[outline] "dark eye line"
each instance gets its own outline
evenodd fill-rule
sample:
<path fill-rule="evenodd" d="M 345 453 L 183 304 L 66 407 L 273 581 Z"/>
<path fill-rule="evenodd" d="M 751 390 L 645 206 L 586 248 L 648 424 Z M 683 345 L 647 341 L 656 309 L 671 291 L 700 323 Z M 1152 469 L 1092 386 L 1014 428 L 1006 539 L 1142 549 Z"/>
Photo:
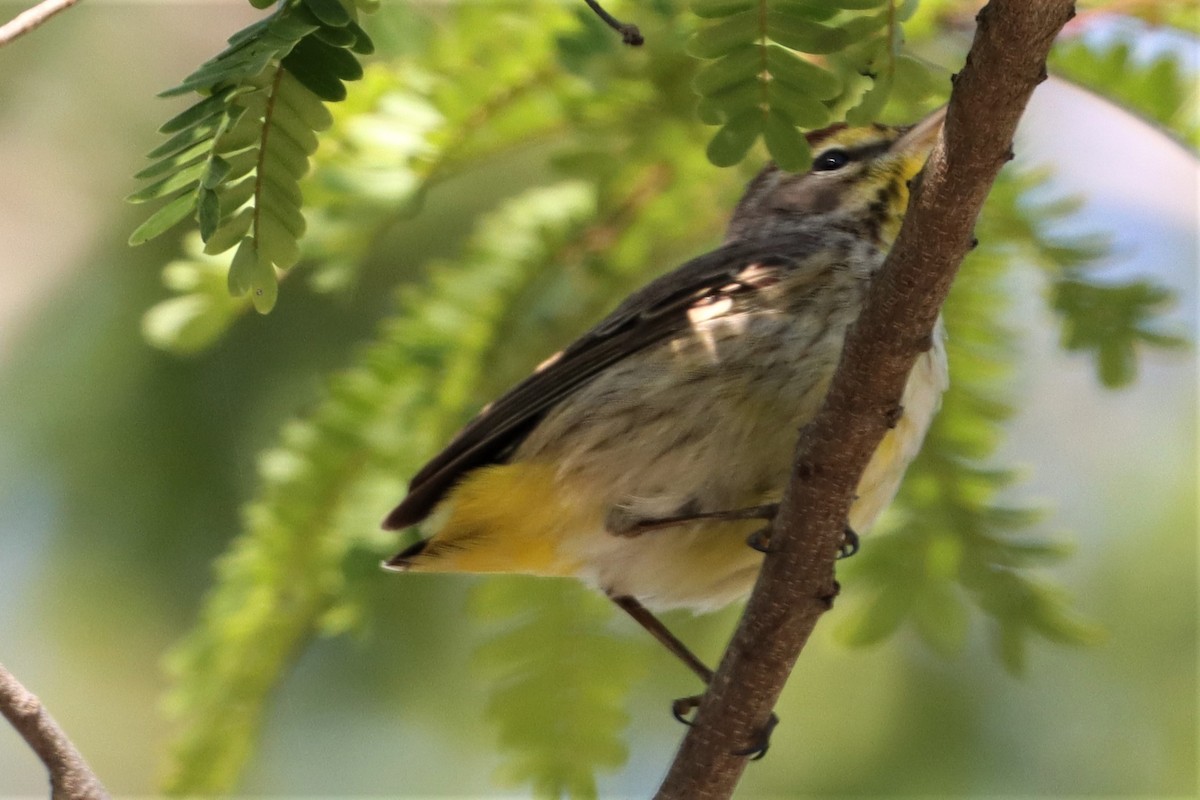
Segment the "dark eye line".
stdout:
<path fill-rule="evenodd" d="M 885 152 L 891 147 L 891 142 L 885 141 L 858 146 L 854 148 L 839 147 L 835 146 L 826 149 L 815 156 L 814 163 L 819 162 L 822 157 L 830 154 L 837 153 L 843 154 L 846 158 L 845 164 L 839 165 L 838 169 L 847 164 L 858 161 L 868 161 Z M 831 169 L 827 171 L 835 171 Z"/>

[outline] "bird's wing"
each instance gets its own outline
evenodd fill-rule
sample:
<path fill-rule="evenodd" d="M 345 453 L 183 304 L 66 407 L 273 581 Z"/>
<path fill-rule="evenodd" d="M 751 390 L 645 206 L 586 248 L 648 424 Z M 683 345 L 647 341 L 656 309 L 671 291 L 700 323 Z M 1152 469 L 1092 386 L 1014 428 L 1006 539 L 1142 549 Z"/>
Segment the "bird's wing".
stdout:
<path fill-rule="evenodd" d="M 407 496 L 383 521 L 386 529 L 402 529 L 423 520 L 449 489 L 469 470 L 505 459 L 544 414 L 608 366 L 688 327 L 688 310 L 719 297 L 756 291 L 777 281 L 780 273 L 793 270 L 818 246 L 814 236 L 797 234 L 731 243 L 688 262 L 632 294 L 607 317 L 479 413 L 412 479 Z"/>

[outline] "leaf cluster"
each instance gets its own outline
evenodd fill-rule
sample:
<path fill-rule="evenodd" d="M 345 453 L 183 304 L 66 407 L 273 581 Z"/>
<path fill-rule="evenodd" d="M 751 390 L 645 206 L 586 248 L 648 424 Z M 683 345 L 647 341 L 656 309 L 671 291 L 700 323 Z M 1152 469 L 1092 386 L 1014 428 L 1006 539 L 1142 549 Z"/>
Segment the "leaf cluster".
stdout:
<path fill-rule="evenodd" d="M 509 755 L 498 777 L 508 786 L 528 785 L 538 797 L 596 798 L 596 772 L 622 766 L 629 752 L 621 733 L 630 718 L 625 708 L 632 684 L 644 671 L 638 661 L 628 658 L 626 642 L 606 628 L 611 612 L 608 602 L 575 583 L 509 581 L 485 582 L 475 591 L 472 604 L 475 616 L 491 630 L 490 639 L 477 651 L 474 666 L 491 690 L 486 714 L 497 724 L 502 749 Z"/>
<path fill-rule="evenodd" d="M 355 20 L 358 6 L 338 0 L 285 0 L 271 15 L 230 37 L 228 47 L 163 96 L 199 93 L 203 97 L 159 128 L 169 139 L 148 154 L 155 161 L 135 176 L 150 183 L 129 197 L 130 202 L 165 201 L 164 205 L 132 233 L 130 244 L 139 244 L 157 236 L 187 217 L 196 218 L 206 254 L 215 255 L 237 247 L 228 272 L 228 288 L 234 296 L 249 295 L 256 309 L 264 313 L 273 307 L 278 294 L 276 269 L 288 269 L 300 259 L 299 239 L 306 229 L 299 181 L 309 170 L 309 157 L 317 150 L 317 132 L 329 129 L 333 120 L 323 103 L 346 98 L 345 81 L 359 79 L 363 73 L 357 55 L 373 52 L 373 42 Z"/>
<path fill-rule="evenodd" d="M 1058 277 L 1102 253 L 1091 240 L 1051 241 L 1045 230 L 1074 211 L 1073 203 L 1033 204 L 1021 201 L 1045 179 L 1043 175 L 1006 173 L 995 184 L 978 227 L 979 246 L 967 257 L 945 308 L 946 346 L 952 381 L 919 456 L 911 465 L 896 501 L 880 526 L 882 534 L 847 568 L 854 584 L 868 587 L 868 595 L 838 629 L 844 642 L 861 645 L 877 643 L 909 623 L 934 650 L 949 655 L 964 647 L 969 629 L 969 605 L 975 604 L 992 622 L 992 641 L 1004 665 L 1015 673 L 1024 667 L 1030 640 L 1036 635 L 1061 643 L 1084 644 L 1096 641 L 1101 632 L 1070 609 L 1069 600 L 1033 570 L 1063 559 L 1072 549 L 1065 543 L 1034 532 L 1045 514 L 1010 500 L 1020 474 L 995 462 L 1005 423 L 1014 413 L 1010 389 L 1018 351 L 1016 333 L 1003 322 L 1011 302 L 1010 273 L 1016 264 L 1039 265 Z"/>
<path fill-rule="evenodd" d="M 726 166 L 741 162 L 760 137 L 774 161 L 792 172 L 807 169 L 812 155 L 802 131 L 823 127 L 843 117 L 856 125 L 877 119 L 895 87 L 902 87 L 912 99 L 921 98 L 934 88 L 934 73 L 926 63 L 903 51 L 902 23 L 916 10 L 916 2 L 893 0 L 691 0 L 692 12 L 706 21 L 687 46 L 690 53 L 709 62 L 698 71 L 692 85 L 701 98 L 696 112 L 703 123 L 720 126 L 708 145 L 708 156 L 715 165 Z"/>
<path fill-rule="evenodd" d="M 1138 59 L 1129 41 L 1119 39 L 1107 45 L 1097 45 L 1080 38 L 1060 44 L 1052 53 L 1049 66 L 1057 74 L 1117 103 L 1171 134 L 1193 151 L 1200 150 L 1200 92 L 1197 88 L 1194 74 L 1181 64 L 1177 55 L 1168 51 L 1149 59 Z"/>

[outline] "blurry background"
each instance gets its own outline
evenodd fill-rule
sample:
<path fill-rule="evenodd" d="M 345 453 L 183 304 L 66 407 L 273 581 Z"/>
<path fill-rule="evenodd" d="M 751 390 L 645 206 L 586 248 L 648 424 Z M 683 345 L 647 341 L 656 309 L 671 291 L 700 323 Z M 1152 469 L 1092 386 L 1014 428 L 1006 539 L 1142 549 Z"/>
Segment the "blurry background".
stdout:
<path fill-rule="evenodd" d="M 389 219 L 353 277 L 330 296 L 299 279 L 286 281 L 271 315 L 241 314 L 224 338 L 192 357 L 148 346 L 140 330 L 142 314 L 165 296 L 159 270 L 181 252 L 174 236 L 131 250 L 124 242 L 145 211 L 123 204 L 161 123 L 182 106 L 153 97 L 220 49 L 226 37 L 260 16 L 244 2 L 110 2 L 90 0 L 0 53 L 0 465 L 0 659 L 45 701 L 115 795 L 157 793 L 173 728 L 163 714 L 164 656 L 195 624 L 218 557 L 240 531 L 239 509 L 259 491 L 258 457 L 288 419 L 320 408 L 329 373 L 345 366 L 395 305 L 392 289 L 430 259 L 456 259 L 479 215 L 547 176 L 550 142 L 507 147 L 487 163 L 455 173 L 432 188 L 419 212 Z M 1144 352 L 1131 387 L 1100 389 L 1091 359 L 1062 352 L 1037 273 L 1017 271 L 1006 279 L 1014 301 L 1008 314 L 1020 355 L 1009 387 L 1017 408 L 997 460 L 1024 470 L 1010 499 L 1051 510 L 1040 526 L 1075 543 L 1073 556 L 1038 573 L 1107 635 L 1090 648 L 1034 641 L 1023 676 L 1013 677 L 993 655 L 978 613 L 959 655 L 939 656 L 907 627 L 872 649 L 846 647 L 838 619 L 856 608 L 855 563 L 842 565 L 847 600 L 820 624 L 784 695 L 771 755 L 749 770 L 740 795 L 1195 795 L 1197 788 L 1197 682 L 1196 367 L 1193 349 Z M 376 572 L 377 552 L 395 544 L 383 537 L 351 546 L 343 564 L 356 610 L 351 634 L 313 640 L 273 692 L 239 792 L 261 795 L 525 796 L 529 788 L 496 781 L 523 735 L 492 690 L 508 666 L 485 646 L 512 620 L 488 621 L 523 596 L 567 655 L 606 622 L 602 612 L 573 588 L 525 579 L 424 578 L 399 578 Z M 1018 168 L 1049 166 L 1054 179 L 1037 194 L 1085 200 L 1061 232 L 1107 235 L 1110 252 L 1097 270 L 1105 281 L 1149 276 L 1178 293 L 1164 326 L 1194 339 L 1197 299 L 1197 168 L 1188 148 L 1074 86 L 1052 81 L 1039 89 L 1017 142 Z M 682 731 L 668 714 L 670 699 L 696 691 L 690 676 L 620 619 L 609 624 L 630 688 L 615 700 L 630 718 L 620 735 L 629 750 L 596 759 L 603 796 L 647 796 L 664 772 Z M 14 733 L 0 726 L 0 796 L 44 795 L 44 772 Z M 440 29 L 399 11 L 366 21 L 385 53 L 416 49 Z M 1140 58 L 1171 51 L 1196 73 L 1195 43 L 1131 23 L 1095 32 L 1136 41 Z M 718 211 L 730 207 L 744 176 L 704 164 L 700 137 L 689 186 Z M 702 619 L 672 618 L 682 636 L 714 661 L 737 618 L 735 609 Z M 500 388 L 565 340 L 526 337 L 526 348 L 491 378 Z M 363 487 L 362 519 L 381 518 L 408 475 L 396 473 L 392 484 Z M 672 239 L 680 260 L 716 241 L 708 218 Z M 568 749 L 587 725 L 562 710 L 575 727 L 549 731 Z M 645 249 L 644 278 L 671 266 L 665 253 Z M 528 724 L 552 728 L 556 714 L 530 711 Z M 626 3 L 624 15 L 645 23 L 641 3 Z M 567 115 L 573 124 L 589 124 L 586 104 Z M 0 17 L 10 18 L 24 5 L 0 1 Z M 470 61 L 470 40 L 446 43 Z"/>

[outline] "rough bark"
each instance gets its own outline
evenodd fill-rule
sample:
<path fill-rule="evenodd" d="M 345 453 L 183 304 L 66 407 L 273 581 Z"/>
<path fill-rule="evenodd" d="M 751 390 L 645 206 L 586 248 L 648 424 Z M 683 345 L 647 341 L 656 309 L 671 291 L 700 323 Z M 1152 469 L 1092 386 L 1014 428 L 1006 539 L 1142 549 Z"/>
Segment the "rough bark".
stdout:
<path fill-rule="evenodd" d="M 42 761 L 48 770 L 52 800 L 108 800 L 109 796 L 82 756 L 35 695 L 29 691 L 0 663 L 0 711 Z"/>

